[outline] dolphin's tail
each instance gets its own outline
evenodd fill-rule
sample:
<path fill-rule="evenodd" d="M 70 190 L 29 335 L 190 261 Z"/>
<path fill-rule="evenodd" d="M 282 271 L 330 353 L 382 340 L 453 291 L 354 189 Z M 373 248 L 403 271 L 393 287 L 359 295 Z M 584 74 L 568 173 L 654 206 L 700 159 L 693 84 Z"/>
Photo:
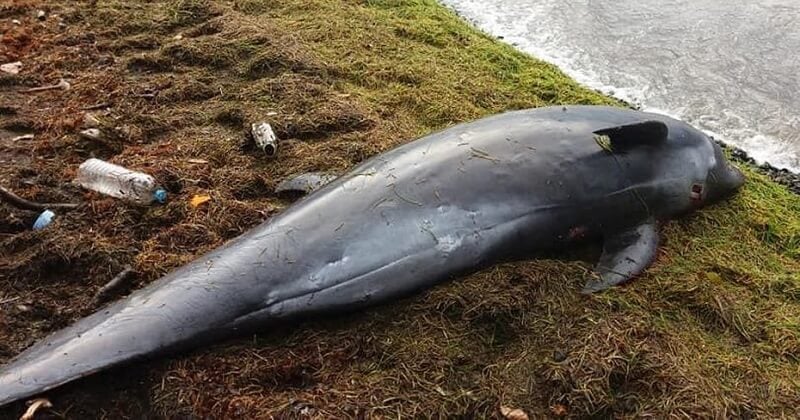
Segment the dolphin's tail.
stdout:
<path fill-rule="evenodd" d="M 254 274 L 243 264 L 246 252 L 226 246 L 170 274 L 123 300 L 109 306 L 42 340 L 18 356 L 0 370 L 0 406 L 37 394 L 98 371 L 136 359 L 144 358 L 169 350 L 194 346 L 233 332 L 237 319 L 253 311 L 258 303 L 251 288 Z"/>

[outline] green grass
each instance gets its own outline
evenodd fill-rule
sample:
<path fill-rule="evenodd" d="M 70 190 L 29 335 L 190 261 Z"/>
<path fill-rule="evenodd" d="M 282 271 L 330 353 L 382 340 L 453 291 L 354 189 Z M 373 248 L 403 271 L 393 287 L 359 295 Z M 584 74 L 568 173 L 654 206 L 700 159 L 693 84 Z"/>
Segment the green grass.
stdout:
<path fill-rule="evenodd" d="M 745 166 L 748 182 L 734 199 L 663 226 L 663 244 L 654 266 L 632 284 L 588 297 L 578 294 L 594 262 L 543 260 L 497 266 L 395 304 L 339 319 L 292 326 L 248 340 L 226 343 L 188 355 L 100 375 L 55 393 L 58 410 L 73 406 L 70 416 L 129 415 L 224 417 L 361 417 L 485 417 L 497 415 L 500 405 L 522 408 L 536 419 L 565 409 L 569 416 L 797 417 L 800 403 L 800 198 Z M 370 156 L 436 129 L 501 111 L 555 104 L 623 104 L 584 88 L 556 69 L 478 31 L 432 0 L 402 1 L 242 0 L 206 1 L 76 3 L 62 11 L 70 20 L 108 29 L 97 40 L 118 58 L 114 67 L 101 75 L 116 99 L 114 124 L 127 127 L 127 149 L 107 157 L 127 165 L 147 168 L 182 185 L 167 206 L 142 213 L 114 200 L 99 200 L 92 211 L 65 218 L 45 232 L 10 234 L 4 243 L 2 273 L 22 281 L 0 283 L 0 293 L 38 300 L 45 311 L 61 314 L 59 322 L 46 322 L 9 310 L 0 336 L 6 358 L 19 351 L 30 337 L 39 337 L 86 312 L 85 301 L 122 263 L 133 263 L 144 283 L 241 233 L 288 203 L 271 195 L 271 186 L 291 173 L 308 170 L 343 170 Z M 246 123 L 275 112 L 273 122 L 283 141 L 281 158 L 272 162 L 236 148 Z M 68 137 L 54 137 L 52 151 L 61 158 L 37 170 L 59 180 L 81 156 Z M 51 288 L 61 280 L 47 270 L 58 262 L 71 266 L 69 287 Z M 214 198 L 207 208 L 192 210 L 185 203 L 193 194 L 208 192 Z M 166 94 L 150 102 L 125 94 L 159 86 Z M 76 102 L 92 104 L 89 93 L 78 88 L 70 91 Z M 79 77 L 100 77 L 91 66 L 74 66 Z M 185 163 L 189 157 L 210 160 L 207 166 Z M 67 235 L 70 246 L 52 247 Z"/>

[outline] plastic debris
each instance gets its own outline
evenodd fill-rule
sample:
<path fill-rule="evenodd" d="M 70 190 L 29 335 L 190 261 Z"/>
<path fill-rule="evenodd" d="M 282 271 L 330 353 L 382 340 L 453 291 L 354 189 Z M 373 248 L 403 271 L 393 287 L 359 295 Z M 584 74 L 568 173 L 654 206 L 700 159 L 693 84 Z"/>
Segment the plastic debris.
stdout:
<path fill-rule="evenodd" d="M 193 196 L 190 201 L 190 205 L 195 208 L 196 208 L 205 203 L 211 200 L 211 197 L 208 195 L 202 195 L 198 194 Z"/>
<path fill-rule="evenodd" d="M 43 10 L 38 10 L 36 16 L 38 20 L 43 21 L 46 19 L 46 12 Z"/>
<path fill-rule="evenodd" d="M 275 191 L 276 193 L 293 192 L 311 193 L 337 178 L 338 176 L 330 173 L 320 172 L 310 172 L 297 175 L 279 183 Z"/>
<path fill-rule="evenodd" d="M 251 133 L 255 143 L 267 156 L 272 157 L 276 156 L 278 151 L 278 139 L 269 123 L 263 122 L 258 123 L 253 123 L 251 126 Z"/>
<path fill-rule="evenodd" d="M 151 176 L 140 172 L 133 171 L 118 165 L 92 158 L 80 165 L 76 182 L 84 188 L 99 192 L 114 197 L 146 205 L 154 202 L 165 203 L 167 196 L 167 192 L 157 184 L 155 179 Z"/>
<path fill-rule="evenodd" d="M 22 62 L 18 61 L 14 62 L 13 62 L 0 65 L 0 71 L 10 74 L 14 75 L 18 74 L 21 70 L 22 66 Z"/>
<path fill-rule="evenodd" d="M 33 230 L 40 230 L 44 228 L 50 224 L 55 216 L 55 213 L 49 210 L 44 210 L 38 217 L 35 221 L 33 225 Z"/>
<path fill-rule="evenodd" d="M 29 406 L 25 413 L 20 417 L 20 420 L 33 420 L 37 412 L 38 411 L 43 408 L 52 408 L 52 403 L 47 399 L 43 398 L 39 398 L 28 402 Z"/>

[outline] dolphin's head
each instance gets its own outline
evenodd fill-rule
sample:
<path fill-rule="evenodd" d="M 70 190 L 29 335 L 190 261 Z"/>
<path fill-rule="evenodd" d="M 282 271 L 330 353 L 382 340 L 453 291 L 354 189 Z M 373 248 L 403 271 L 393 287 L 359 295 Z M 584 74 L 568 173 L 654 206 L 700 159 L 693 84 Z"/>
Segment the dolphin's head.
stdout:
<path fill-rule="evenodd" d="M 676 134 L 681 139 L 676 142 L 681 144 L 682 150 L 673 162 L 684 175 L 684 183 L 680 186 L 684 200 L 678 200 L 683 204 L 678 212 L 686 212 L 718 202 L 733 195 L 745 183 L 745 178 L 741 171 L 729 162 L 719 145 L 709 136 L 688 124 L 680 123 L 682 127 L 670 127 L 670 129 L 676 128 Z"/>
<path fill-rule="evenodd" d="M 742 173 L 728 161 L 720 146 L 708 135 L 687 123 L 666 116 L 654 114 L 646 114 L 646 122 L 616 130 L 611 134 L 618 137 L 617 141 L 624 140 L 626 129 L 632 138 L 637 140 L 634 144 L 650 144 L 654 146 L 650 149 L 633 146 L 632 153 L 638 153 L 639 160 L 631 158 L 626 161 L 636 166 L 639 170 L 627 172 L 640 184 L 651 186 L 642 197 L 647 204 L 647 210 L 659 218 L 669 218 L 681 215 L 720 201 L 733 195 L 744 183 L 745 179 Z M 661 140 L 639 140 L 652 138 Z"/>

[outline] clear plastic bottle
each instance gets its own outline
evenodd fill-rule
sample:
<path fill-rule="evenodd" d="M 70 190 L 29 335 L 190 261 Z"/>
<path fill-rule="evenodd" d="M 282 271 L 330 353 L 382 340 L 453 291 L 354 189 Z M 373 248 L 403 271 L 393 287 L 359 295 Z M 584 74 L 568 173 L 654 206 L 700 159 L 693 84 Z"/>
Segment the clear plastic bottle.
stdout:
<path fill-rule="evenodd" d="M 102 160 L 91 158 L 79 166 L 76 182 L 84 188 L 92 190 L 111 196 L 147 205 L 153 202 L 165 203 L 167 195 L 166 190 L 160 188 L 153 177 L 143 173 L 132 171 L 120 166 Z"/>

